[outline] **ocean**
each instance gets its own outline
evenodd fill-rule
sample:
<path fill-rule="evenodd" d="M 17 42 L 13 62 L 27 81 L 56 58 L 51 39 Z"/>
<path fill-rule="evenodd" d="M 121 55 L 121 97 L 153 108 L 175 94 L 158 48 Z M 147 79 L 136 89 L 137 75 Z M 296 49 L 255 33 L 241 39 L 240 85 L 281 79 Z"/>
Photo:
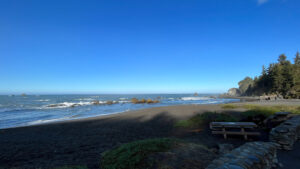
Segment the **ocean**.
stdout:
<path fill-rule="evenodd" d="M 158 94 L 118 95 L 110 95 L 105 95 L 27 95 L 23 96 L 17 95 L 16 96 L 0 95 L 0 129 L 23 126 L 33 125 L 58 121 L 63 121 L 105 115 L 147 108 L 164 106 L 188 104 L 214 104 L 234 102 L 240 100 L 236 99 L 229 99 L 217 98 L 217 95 L 209 94 L 199 94 L 197 97 L 192 94 Z M 155 100 L 159 100 L 161 103 L 149 104 L 131 104 L 131 98 L 143 99 L 142 98 Z M 100 104 L 98 105 L 93 104 L 96 99 Z M 107 101 L 113 101 L 114 104 L 106 104 Z"/>

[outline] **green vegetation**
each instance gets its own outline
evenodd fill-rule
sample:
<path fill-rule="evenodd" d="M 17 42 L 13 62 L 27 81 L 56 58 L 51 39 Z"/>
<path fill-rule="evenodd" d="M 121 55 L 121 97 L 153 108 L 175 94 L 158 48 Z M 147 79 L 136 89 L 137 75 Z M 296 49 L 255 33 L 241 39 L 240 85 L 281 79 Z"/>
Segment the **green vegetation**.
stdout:
<path fill-rule="evenodd" d="M 213 112 L 206 112 L 202 114 L 198 114 L 194 116 L 187 120 L 183 120 L 179 121 L 175 124 L 175 127 L 182 127 L 189 128 L 202 127 L 210 123 L 211 122 L 234 122 L 243 120 L 248 119 L 246 120 L 252 121 L 257 117 L 264 119 L 277 112 L 288 112 L 300 114 L 300 106 L 291 106 L 283 105 L 269 106 L 265 106 L 249 104 L 243 105 L 226 104 L 222 106 L 222 108 L 227 109 L 243 108 L 247 110 L 238 114 L 219 113 Z"/>
<path fill-rule="evenodd" d="M 131 169 L 144 168 L 143 166 L 148 164 L 143 163 L 145 159 L 149 154 L 157 152 L 164 152 L 168 150 L 174 146 L 179 140 L 167 138 L 161 138 L 157 139 L 150 139 L 138 141 L 121 145 L 121 146 L 109 151 L 103 153 L 102 156 L 101 164 L 101 168 L 108 169 Z"/>
<path fill-rule="evenodd" d="M 290 112 L 296 114 L 300 114 L 300 106 L 295 106 L 283 105 L 279 105 L 271 106 L 250 104 L 244 104 L 246 105 L 241 105 L 237 107 L 248 109 L 250 111 L 259 111 L 270 112 L 268 113 L 273 114 L 277 112 Z"/>
<path fill-rule="evenodd" d="M 139 100 L 136 98 L 132 98 L 131 101 L 133 104 L 141 104 L 145 103 L 150 104 L 155 103 L 159 103 L 159 100 L 155 100 L 147 99 L 149 100 L 143 99 Z"/>
<path fill-rule="evenodd" d="M 222 108 L 227 109 L 234 109 L 240 107 L 238 105 L 230 104 L 226 104 L 222 105 Z"/>
<path fill-rule="evenodd" d="M 54 168 L 55 169 L 89 169 L 85 166 L 78 165 L 76 166 L 65 166 Z"/>
<path fill-rule="evenodd" d="M 254 109 L 248 110 L 244 112 L 241 113 L 241 115 L 245 118 L 260 116 L 263 116 L 261 117 L 266 118 L 270 116 L 271 115 L 272 115 L 277 112 L 279 112 L 275 110 L 277 109 L 269 108 L 257 108 L 259 109 Z"/>
<path fill-rule="evenodd" d="M 300 98 L 300 54 L 298 51 L 294 60 L 294 64 L 290 62 L 284 54 L 280 55 L 277 63 L 271 63 L 267 69 L 263 65 L 263 69 L 261 75 L 253 79 L 248 77 L 239 82 L 239 90 L 241 95 L 248 96 L 275 95 L 281 95 L 285 98 Z"/>
<path fill-rule="evenodd" d="M 175 126 L 178 127 L 184 127 L 188 128 L 197 127 L 203 127 L 203 126 L 208 124 L 211 122 L 221 122 L 219 121 L 228 122 L 234 122 L 239 120 L 235 117 L 229 114 L 212 112 L 206 112 L 202 114 L 198 114 L 187 120 L 182 120 L 176 123 Z"/>

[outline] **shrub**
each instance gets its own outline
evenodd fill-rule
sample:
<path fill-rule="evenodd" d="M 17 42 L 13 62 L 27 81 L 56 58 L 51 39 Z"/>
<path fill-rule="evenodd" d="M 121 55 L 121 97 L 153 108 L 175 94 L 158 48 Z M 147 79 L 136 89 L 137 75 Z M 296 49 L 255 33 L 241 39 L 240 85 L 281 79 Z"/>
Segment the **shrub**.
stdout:
<path fill-rule="evenodd" d="M 163 152 L 168 150 L 173 147 L 178 140 L 167 138 L 162 138 L 158 139 L 150 139 L 137 141 L 130 143 L 124 144 L 116 148 L 109 151 L 103 153 L 102 156 L 101 164 L 101 168 L 106 169 L 135 169 L 142 168 L 143 163 L 147 156 L 151 154 L 152 153 L 159 152 Z"/>
<path fill-rule="evenodd" d="M 235 122 L 239 120 L 231 115 L 223 113 L 210 112 L 206 112 L 201 114 L 196 115 L 191 118 L 187 120 L 182 120 L 176 123 L 175 126 L 178 127 L 201 127 L 210 123 L 211 122 Z"/>
<path fill-rule="evenodd" d="M 248 117 L 263 116 L 265 118 L 266 118 L 275 113 L 276 112 L 278 112 L 271 109 L 251 109 L 253 110 L 249 110 L 241 113 L 242 116 L 244 117 Z"/>

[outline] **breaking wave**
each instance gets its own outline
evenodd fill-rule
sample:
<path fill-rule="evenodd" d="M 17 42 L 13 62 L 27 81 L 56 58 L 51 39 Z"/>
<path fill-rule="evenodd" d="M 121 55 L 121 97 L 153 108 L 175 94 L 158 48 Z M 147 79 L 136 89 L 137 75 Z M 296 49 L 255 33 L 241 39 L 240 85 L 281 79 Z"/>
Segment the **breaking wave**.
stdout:
<path fill-rule="evenodd" d="M 182 97 L 181 100 L 187 101 L 200 100 L 209 100 L 212 98 L 206 97 Z"/>

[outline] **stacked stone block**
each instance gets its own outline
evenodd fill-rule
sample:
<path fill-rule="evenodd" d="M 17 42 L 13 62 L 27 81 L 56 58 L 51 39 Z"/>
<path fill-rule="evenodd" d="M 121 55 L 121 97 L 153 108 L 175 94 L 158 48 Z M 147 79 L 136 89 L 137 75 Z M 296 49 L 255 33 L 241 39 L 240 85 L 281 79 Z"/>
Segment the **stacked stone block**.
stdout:
<path fill-rule="evenodd" d="M 300 116 L 295 116 L 282 123 L 278 126 L 272 129 L 270 133 L 270 139 L 271 141 L 279 144 L 280 145 L 280 149 L 288 150 L 292 150 L 293 148 L 294 143 L 299 139 L 300 139 Z"/>
<path fill-rule="evenodd" d="M 275 166 L 278 162 L 277 159 L 277 155 L 276 151 L 278 147 L 279 146 L 275 143 L 269 142 L 249 142 L 237 148 L 217 159 L 212 162 L 206 169 L 270 169 Z"/>

